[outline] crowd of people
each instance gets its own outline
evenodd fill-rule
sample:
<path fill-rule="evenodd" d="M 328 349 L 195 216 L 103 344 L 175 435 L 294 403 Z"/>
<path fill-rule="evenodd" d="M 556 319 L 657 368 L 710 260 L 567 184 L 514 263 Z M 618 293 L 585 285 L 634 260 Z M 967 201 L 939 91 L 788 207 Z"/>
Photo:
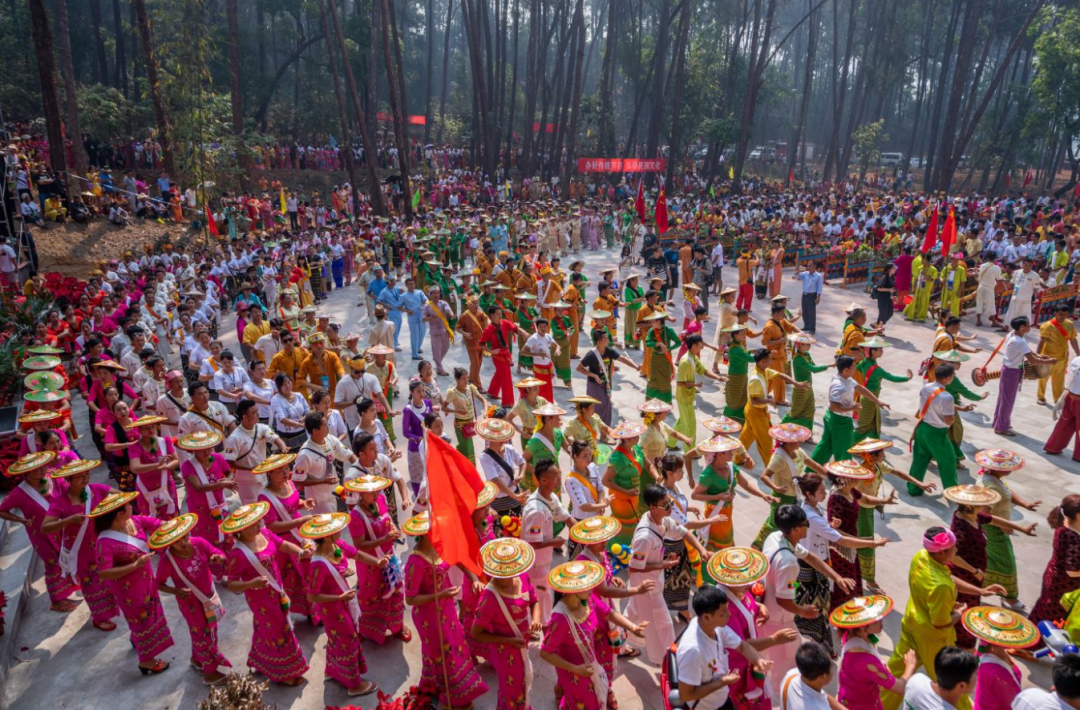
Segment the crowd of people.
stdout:
<path fill-rule="evenodd" d="M 1078 226 L 1070 206 L 1047 199 L 969 197 L 948 202 L 957 237 L 937 240 L 937 203 L 920 196 L 861 191 L 855 187 L 756 185 L 737 195 L 705 184 L 666 199 L 674 240 L 636 210 L 630 186 L 577 189 L 573 201 L 526 182 L 498 185 L 463 171 L 429 178 L 415 219 L 376 216 L 348 185 L 327 196 L 322 213 L 272 181 L 260 201 L 225 195 L 212 206 L 217 237 L 121 254 L 90 271 L 86 291 L 56 305 L 20 345 L 27 390 L 17 462 L 5 473 L 20 482 L 0 503 L 0 518 L 25 525 L 42 560 L 53 612 L 68 613 L 85 601 L 96 629 L 112 632 L 123 617 L 143 675 L 163 673 L 172 637 L 161 596 L 175 596 L 191 638 L 191 662 L 211 685 L 233 665 L 218 646 L 219 588 L 243 595 L 253 614 L 249 667 L 277 684 L 296 685 L 312 674 L 292 625 L 307 622 L 326 629 L 326 674 L 356 696 L 375 692 L 364 654 L 420 636 L 424 678 L 454 708 L 494 691 L 501 709 L 533 706 L 531 643 L 559 676 L 555 691 L 564 710 L 615 708 L 612 684 L 620 664 L 639 656 L 658 666 L 675 644 L 672 684 L 684 704 L 705 708 L 970 708 L 1039 708 L 1080 705 L 1080 657 L 1064 654 L 1055 662 L 1055 692 L 1024 690 L 1011 653 L 1040 644 L 1039 621 L 1069 623 L 1080 585 L 1080 495 L 1049 502 L 1054 551 L 1030 611 L 1020 597 L 1012 534 L 1034 534 L 1035 525 L 1013 521 L 1013 508 L 1039 509 L 1006 482 L 1026 462 L 1007 445 L 965 453 L 963 414 L 979 398 L 956 375 L 971 354 L 969 278 L 975 282 L 973 316 L 1004 327 L 994 431 L 1009 438 L 1021 379 L 1041 379 L 1038 397 L 1060 411 L 1045 450 L 1060 454 L 1080 430 L 1080 365 L 1071 298 L 1041 307 L 1044 288 L 1074 283 Z M 875 534 L 876 515 L 925 494 L 943 495 L 952 517 L 926 530 L 910 565 L 902 632 L 889 659 L 878 658 L 877 635 L 894 605 L 876 574 L 888 540 Z M 870 286 L 878 317 L 852 302 L 834 354 L 814 347 L 827 264 L 812 257 L 787 270 L 789 252 L 862 246 L 895 257 Z M 480 554 L 471 564 L 447 565 L 430 535 L 428 469 L 452 445 L 481 486 L 464 536 L 475 537 Z M 885 452 L 902 443 L 882 427 L 891 383 L 922 377 L 909 470 L 890 466 Z M 937 326 L 919 371 L 889 372 L 882 361 L 893 311 Z M 737 490 L 770 504 L 759 527 L 735 530 Z M 350 333 L 328 315 L 326 303 L 339 289 L 359 316 Z M 645 391 L 635 411 L 619 405 L 612 394 L 629 381 Z M 717 381 L 716 416 L 698 416 L 706 380 Z M 476 670 L 485 661 L 498 670 L 498 687 L 489 689 Z M 785 277 L 802 283 L 798 305 L 780 291 Z M 906 502 L 883 485 L 886 476 L 906 482 Z M 603 252 L 609 268 L 586 267 L 584 252 Z M 829 371 L 829 389 L 816 396 L 813 374 Z M 90 459 L 75 448 L 89 434 L 97 453 Z M 968 461 L 978 470 L 971 483 L 959 483 Z M 42 294 L 43 282 L 33 278 L 24 292 Z M 825 695 L 835 675 L 840 693 Z"/>

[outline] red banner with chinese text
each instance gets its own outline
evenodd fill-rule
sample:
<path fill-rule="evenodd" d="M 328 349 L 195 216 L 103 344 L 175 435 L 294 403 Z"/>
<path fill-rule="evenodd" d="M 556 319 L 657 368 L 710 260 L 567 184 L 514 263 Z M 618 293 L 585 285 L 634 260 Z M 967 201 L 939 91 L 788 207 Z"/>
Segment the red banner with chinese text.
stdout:
<path fill-rule="evenodd" d="M 655 159 L 579 158 L 577 168 L 578 172 L 665 172 L 667 159 Z"/>

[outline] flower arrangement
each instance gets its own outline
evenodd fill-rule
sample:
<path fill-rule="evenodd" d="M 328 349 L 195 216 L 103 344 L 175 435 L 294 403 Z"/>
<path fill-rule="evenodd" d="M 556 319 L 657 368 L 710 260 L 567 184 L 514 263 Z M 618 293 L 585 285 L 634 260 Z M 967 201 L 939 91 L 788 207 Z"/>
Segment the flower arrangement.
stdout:
<path fill-rule="evenodd" d="M 271 710 L 269 706 L 262 700 L 263 694 L 269 687 L 267 682 L 260 683 L 251 675 L 234 673 L 229 675 L 223 683 L 210 689 L 209 696 L 198 704 L 199 710 Z"/>

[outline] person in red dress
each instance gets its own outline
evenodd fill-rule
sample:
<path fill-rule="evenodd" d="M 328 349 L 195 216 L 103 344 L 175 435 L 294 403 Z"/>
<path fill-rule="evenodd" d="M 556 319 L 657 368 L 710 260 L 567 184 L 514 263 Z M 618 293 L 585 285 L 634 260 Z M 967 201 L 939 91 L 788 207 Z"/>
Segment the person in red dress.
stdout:
<path fill-rule="evenodd" d="M 1065 497 L 1059 506 L 1053 508 L 1048 516 L 1048 523 L 1055 530 L 1052 555 L 1043 575 L 1041 594 L 1029 615 L 1029 619 L 1034 623 L 1045 620 L 1054 621 L 1063 620 L 1068 614 L 1061 605 L 1060 600 L 1063 595 L 1080 587 L 1080 495 L 1073 494 Z"/>
<path fill-rule="evenodd" d="M 490 351 L 495 370 L 487 391 L 491 398 L 500 397 L 503 407 L 512 407 L 514 403 L 514 386 L 512 376 L 512 358 L 511 349 L 512 337 L 519 332 L 528 335 L 520 326 L 503 317 L 502 307 L 492 306 L 487 310 L 491 321 L 481 334 L 480 343 Z"/>

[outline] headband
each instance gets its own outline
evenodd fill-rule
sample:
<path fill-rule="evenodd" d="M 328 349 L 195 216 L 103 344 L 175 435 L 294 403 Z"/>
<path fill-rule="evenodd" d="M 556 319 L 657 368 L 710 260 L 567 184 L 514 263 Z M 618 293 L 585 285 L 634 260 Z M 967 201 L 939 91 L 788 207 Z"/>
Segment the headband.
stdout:
<path fill-rule="evenodd" d="M 950 529 L 946 529 L 938 533 L 932 538 L 923 538 L 923 547 L 930 553 L 937 553 L 951 548 L 956 545 L 957 539 L 954 533 Z"/>

